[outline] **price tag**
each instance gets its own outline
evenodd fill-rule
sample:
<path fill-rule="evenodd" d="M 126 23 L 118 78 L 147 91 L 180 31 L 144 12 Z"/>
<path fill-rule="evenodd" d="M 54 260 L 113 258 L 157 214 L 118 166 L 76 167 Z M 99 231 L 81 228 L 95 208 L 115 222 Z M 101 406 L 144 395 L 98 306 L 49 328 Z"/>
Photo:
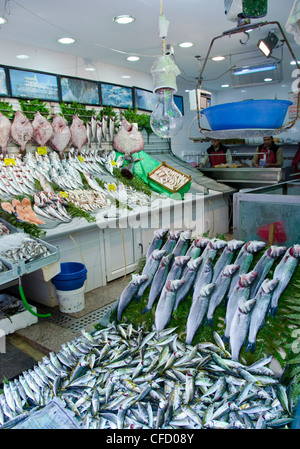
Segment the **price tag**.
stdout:
<path fill-rule="evenodd" d="M 60 191 L 60 195 L 67 199 L 68 197 L 68 193 L 66 192 Z"/>
<path fill-rule="evenodd" d="M 9 164 L 15 165 L 15 159 L 13 158 L 4 158 L 4 162 L 6 166 L 11 165 Z"/>
<path fill-rule="evenodd" d="M 117 165 L 116 161 L 111 161 L 111 165 L 116 166 L 117 166 Z"/>
<path fill-rule="evenodd" d="M 109 191 L 116 191 L 116 187 L 115 184 L 108 184 L 108 187 Z"/>
<path fill-rule="evenodd" d="M 37 147 L 38 155 L 47 155 L 47 147 L 45 146 L 43 147 Z"/>
<path fill-rule="evenodd" d="M 80 162 L 84 162 L 84 160 L 82 156 L 78 156 L 78 159 Z"/>

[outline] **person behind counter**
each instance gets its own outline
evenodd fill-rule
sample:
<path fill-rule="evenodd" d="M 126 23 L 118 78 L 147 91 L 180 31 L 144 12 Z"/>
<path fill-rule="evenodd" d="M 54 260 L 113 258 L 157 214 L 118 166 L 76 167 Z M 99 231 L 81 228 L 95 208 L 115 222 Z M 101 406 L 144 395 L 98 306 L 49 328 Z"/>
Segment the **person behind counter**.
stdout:
<path fill-rule="evenodd" d="M 199 164 L 199 167 L 204 167 L 209 161 L 211 169 L 217 165 L 224 164 L 228 164 L 228 165 L 232 164 L 232 158 L 230 150 L 225 146 L 219 140 L 211 139 L 211 146 L 207 149 L 202 158 Z"/>
<path fill-rule="evenodd" d="M 268 136 L 263 138 L 263 144 L 256 148 L 256 152 L 252 160 L 252 167 L 276 167 L 280 168 L 283 164 L 283 156 L 281 148 L 275 144 L 272 136 Z"/>

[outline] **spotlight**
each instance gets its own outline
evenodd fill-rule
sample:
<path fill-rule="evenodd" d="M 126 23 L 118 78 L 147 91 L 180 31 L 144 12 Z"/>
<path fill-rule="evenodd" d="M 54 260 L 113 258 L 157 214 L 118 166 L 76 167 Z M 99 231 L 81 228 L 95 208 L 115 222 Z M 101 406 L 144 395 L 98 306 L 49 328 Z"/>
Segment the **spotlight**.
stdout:
<path fill-rule="evenodd" d="M 257 45 L 261 52 L 267 57 L 268 57 L 271 55 L 272 51 L 275 47 L 277 45 L 278 39 L 276 35 L 274 33 L 270 32 L 266 38 L 259 40 Z"/>

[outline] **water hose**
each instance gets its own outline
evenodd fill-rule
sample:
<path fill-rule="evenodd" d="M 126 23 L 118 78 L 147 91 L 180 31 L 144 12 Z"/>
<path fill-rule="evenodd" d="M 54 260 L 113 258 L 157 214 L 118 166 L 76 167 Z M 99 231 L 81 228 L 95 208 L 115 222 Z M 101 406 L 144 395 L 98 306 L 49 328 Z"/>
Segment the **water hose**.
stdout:
<path fill-rule="evenodd" d="M 50 317 L 51 315 L 50 313 L 44 314 L 39 314 L 32 310 L 26 299 L 23 289 L 22 285 L 21 284 L 21 278 L 19 278 L 19 292 L 23 303 L 27 310 L 32 314 L 37 317 L 46 318 L 46 317 Z"/>

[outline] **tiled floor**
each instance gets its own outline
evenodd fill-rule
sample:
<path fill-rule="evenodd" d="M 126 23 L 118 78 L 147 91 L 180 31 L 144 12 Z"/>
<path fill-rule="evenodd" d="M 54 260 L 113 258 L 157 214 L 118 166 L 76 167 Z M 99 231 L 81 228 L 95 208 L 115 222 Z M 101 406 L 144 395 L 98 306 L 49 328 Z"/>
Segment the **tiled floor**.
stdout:
<path fill-rule="evenodd" d="M 39 318 L 38 323 L 17 331 L 6 336 L 5 347 L 5 353 L 0 353 L 0 388 L 4 378 L 9 380 L 19 376 L 22 372 L 31 368 L 40 360 L 51 351 L 58 351 L 63 343 L 74 340 L 80 333 L 81 329 L 92 330 L 94 327 L 109 310 L 120 294 L 130 281 L 131 276 L 127 276 L 108 283 L 106 286 L 98 288 L 85 294 L 85 307 L 82 311 L 71 314 L 66 314 L 59 312 L 59 306 L 52 308 L 32 302 L 37 308 L 38 313 L 43 314 L 46 312 L 52 313 L 50 318 Z"/>

